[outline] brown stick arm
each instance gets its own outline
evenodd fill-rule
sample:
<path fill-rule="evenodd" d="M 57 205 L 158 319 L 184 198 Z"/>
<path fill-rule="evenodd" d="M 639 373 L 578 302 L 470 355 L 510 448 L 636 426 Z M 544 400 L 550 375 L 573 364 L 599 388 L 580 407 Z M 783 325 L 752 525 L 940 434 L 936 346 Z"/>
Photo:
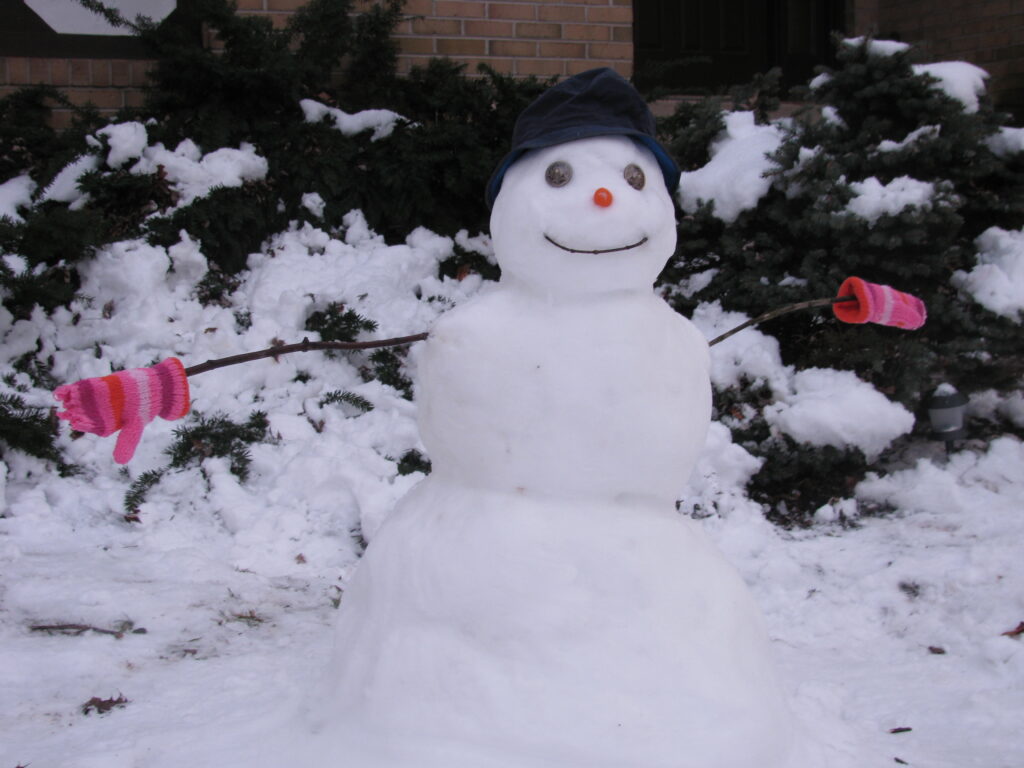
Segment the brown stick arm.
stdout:
<path fill-rule="evenodd" d="M 424 332 L 413 335 L 361 342 L 311 341 L 307 338 L 298 343 L 275 346 L 267 349 L 208 361 L 185 369 L 185 375 L 191 376 L 228 366 L 268 358 L 276 358 L 281 355 L 297 352 L 332 350 L 362 350 L 404 345 L 427 339 L 429 334 Z M 827 306 L 836 303 L 856 300 L 856 296 L 842 296 L 835 298 L 811 300 L 781 307 L 749 320 L 710 341 L 709 346 L 717 344 L 746 328 L 791 312 L 806 309 Z"/>
<path fill-rule="evenodd" d="M 843 302 L 856 301 L 856 296 L 850 295 L 845 295 L 833 298 L 811 300 L 787 305 L 768 312 L 747 321 L 724 333 L 709 342 L 709 346 L 713 346 L 725 340 L 735 334 L 749 327 L 791 312 L 805 309 L 821 307 Z"/>
<path fill-rule="evenodd" d="M 424 332 L 414 335 L 362 342 L 310 341 L 306 338 L 302 342 L 277 346 L 262 350 L 208 361 L 185 369 L 185 375 L 192 376 L 219 368 L 266 358 L 275 358 L 280 355 L 298 352 L 333 350 L 361 350 L 403 345 L 426 339 L 429 333 Z"/>

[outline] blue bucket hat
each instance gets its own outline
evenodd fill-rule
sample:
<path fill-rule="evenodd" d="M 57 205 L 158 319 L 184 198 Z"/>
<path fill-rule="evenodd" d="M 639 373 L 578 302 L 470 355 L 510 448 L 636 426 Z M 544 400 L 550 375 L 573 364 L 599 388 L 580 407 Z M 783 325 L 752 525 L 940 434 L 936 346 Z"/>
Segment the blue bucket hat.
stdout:
<path fill-rule="evenodd" d="M 599 68 L 586 71 L 563 81 L 544 92 L 519 115 L 514 128 L 511 151 L 503 158 L 492 175 L 486 187 L 486 201 L 489 208 L 493 206 L 507 169 L 527 151 L 585 138 L 610 135 L 628 136 L 648 148 L 655 156 L 663 174 L 665 185 L 671 195 L 678 186 L 681 171 L 656 138 L 655 119 L 641 96 L 627 80 L 609 68 Z"/>

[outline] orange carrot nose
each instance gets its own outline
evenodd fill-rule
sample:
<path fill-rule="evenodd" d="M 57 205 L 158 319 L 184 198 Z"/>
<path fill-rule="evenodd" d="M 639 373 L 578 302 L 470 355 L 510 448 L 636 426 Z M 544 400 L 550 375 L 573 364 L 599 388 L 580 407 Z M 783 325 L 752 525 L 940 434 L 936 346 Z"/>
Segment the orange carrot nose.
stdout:
<path fill-rule="evenodd" d="M 613 201 L 613 194 L 607 189 L 602 187 L 597 189 L 594 194 L 594 201 L 598 206 L 607 207 L 611 205 Z"/>

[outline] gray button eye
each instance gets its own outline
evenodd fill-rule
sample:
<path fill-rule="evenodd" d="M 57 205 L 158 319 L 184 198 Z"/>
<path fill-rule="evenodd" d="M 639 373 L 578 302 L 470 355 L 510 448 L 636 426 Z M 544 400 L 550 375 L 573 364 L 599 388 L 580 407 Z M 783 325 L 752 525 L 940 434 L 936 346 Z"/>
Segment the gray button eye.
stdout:
<path fill-rule="evenodd" d="M 642 169 L 638 166 L 634 164 L 628 164 L 624 170 L 623 174 L 625 179 L 630 186 L 637 190 L 643 189 L 645 182 L 645 175 Z"/>
<path fill-rule="evenodd" d="M 548 184 L 554 187 L 562 187 L 569 183 L 572 177 L 572 168 L 567 162 L 561 161 L 557 161 L 549 165 L 546 170 L 545 177 Z"/>

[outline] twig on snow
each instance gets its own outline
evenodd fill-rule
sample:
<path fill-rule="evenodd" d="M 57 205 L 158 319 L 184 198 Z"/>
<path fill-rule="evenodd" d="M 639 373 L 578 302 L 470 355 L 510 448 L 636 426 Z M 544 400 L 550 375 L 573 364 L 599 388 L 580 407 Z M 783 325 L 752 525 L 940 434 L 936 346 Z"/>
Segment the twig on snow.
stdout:
<path fill-rule="evenodd" d="M 85 624 L 70 623 L 46 625 L 30 625 L 30 631 L 53 633 L 59 633 L 78 636 L 90 631 L 111 636 L 120 639 L 128 632 L 135 634 L 145 634 L 146 630 L 142 628 L 135 629 L 132 621 L 122 622 L 119 629 L 107 629 Z"/>

